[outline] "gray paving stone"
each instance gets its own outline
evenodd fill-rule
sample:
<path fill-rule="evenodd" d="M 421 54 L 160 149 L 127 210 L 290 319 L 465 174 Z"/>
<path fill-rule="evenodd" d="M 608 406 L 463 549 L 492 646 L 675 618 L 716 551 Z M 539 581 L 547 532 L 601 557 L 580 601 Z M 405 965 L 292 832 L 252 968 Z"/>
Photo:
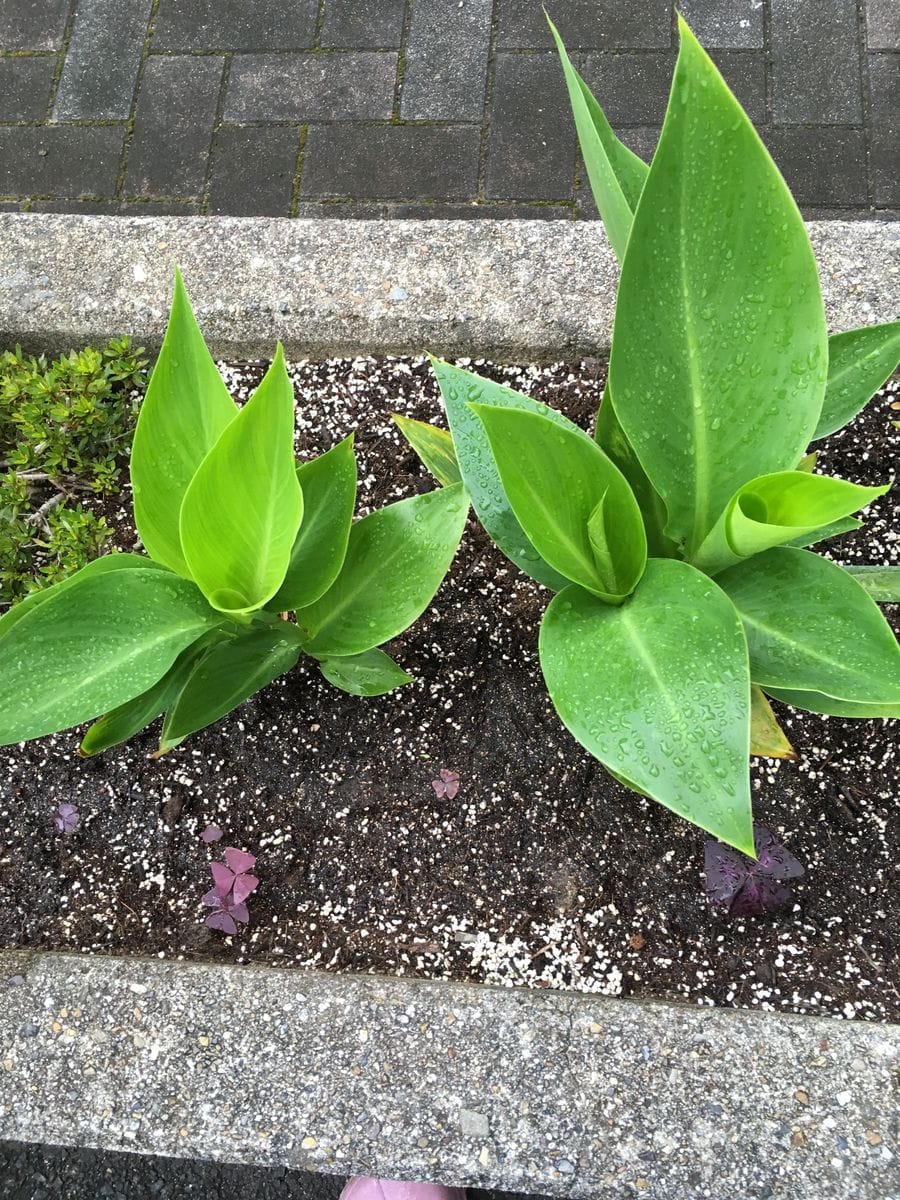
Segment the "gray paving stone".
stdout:
<path fill-rule="evenodd" d="M 401 110 L 401 116 L 407 119 L 423 119 L 481 121 L 483 114 L 493 5 L 492 0 L 468 0 L 462 5 L 451 5 L 445 0 L 415 0 L 406 50 Z"/>
<path fill-rule="evenodd" d="M 752 122 L 757 125 L 764 123 L 767 116 L 766 89 L 766 56 L 764 52 L 746 51 L 714 50 L 711 56 Z"/>
<path fill-rule="evenodd" d="M 70 7 L 69 0 L 0 0 L 0 50 L 58 50 L 62 44 Z"/>
<path fill-rule="evenodd" d="M 800 127 L 782 126 L 760 131 L 764 140 L 799 204 L 821 206 L 863 206 L 867 200 L 865 135 L 861 129 L 829 127 Z"/>
<path fill-rule="evenodd" d="M 190 50 L 286 50 L 308 48 L 313 45 L 319 0 L 160 0 L 153 42 L 153 49 Z"/>
<path fill-rule="evenodd" d="M 49 103 L 51 87 L 56 67 L 56 56 L 41 56 L 29 57 L 0 57 L 0 122 L 39 121 L 46 117 Z"/>
<path fill-rule="evenodd" d="M 501 53 L 496 56 L 484 194 L 490 199 L 565 200 L 572 198 L 576 139 L 564 82 L 556 54 L 550 51 L 528 55 Z"/>
<path fill-rule="evenodd" d="M 868 59 L 868 71 L 871 121 L 870 148 L 873 188 L 875 204 L 887 206 L 900 206 L 900 54 L 869 54 Z"/>
<path fill-rule="evenodd" d="M 120 210 L 120 202 L 114 199 L 107 200 L 34 200 L 29 203 L 29 211 L 33 213 L 51 212 L 58 213 L 88 215 L 116 215 Z"/>
<path fill-rule="evenodd" d="M 778 124 L 857 124 L 862 120 L 859 29 L 856 0 L 770 0 L 771 8 L 773 89 L 773 119 Z"/>
<path fill-rule="evenodd" d="M 79 0 L 74 23 L 56 96 L 54 120 L 128 119 L 131 113 L 134 92 L 153 0 Z"/>
<path fill-rule="evenodd" d="M 299 121 L 387 119 L 392 113 L 398 61 L 398 53 L 378 51 L 252 55 L 238 55 L 232 60 L 224 116 L 227 121 L 241 122 L 253 120 L 270 121 L 293 120 Z"/>
<path fill-rule="evenodd" d="M 407 0 L 379 0 L 373 4 L 365 0 L 327 0 L 320 40 L 323 47 L 366 48 L 396 48 L 400 46 Z"/>
<path fill-rule="evenodd" d="M 675 61 L 674 50 L 646 53 L 608 52 L 588 53 L 583 56 L 583 76 L 614 126 L 625 125 L 648 125 L 661 123 L 666 109 Z"/>
<path fill-rule="evenodd" d="M 296 128 L 275 126 L 267 128 L 246 128 L 222 127 L 215 138 L 208 193 L 208 211 L 214 214 L 223 213 L 239 216 L 290 216 L 294 179 L 299 153 L 299 137 Z"/>
<path fill-rule="evenodd" d="M 13 196 L 39 195 L 66 198 L 76 198 L 83 195 L 111 195 L 115 192 L 116 180 L 125 137 L 125 126 L 77 127 L 47 126 L 0 127 L 0 195 Z"/>
<path fill-rule="evenodd" d="M 142 216 L 146 217 L 155 216 L 190 216 L 199 214 L 200 202 L 195 200 L 183 202 L 142 200 L 126 200 L 121 203 L 119 212 L 123 215 Z"/>
<path fill-rule="evenodd" d="M 640 49 L 669 47 L 672 43 L 672 0 L 556 0 L 546 6 L 569 51 L 581 48 L 607 48 Z M 495 8 L 498 44 L 502 48 L 539 48 L 553 46 L 552 39 L 540 0 L 496 0 Z"/>
<path fill-rule="evenodd" d="M 697 37 L 706 49 L 751 48 L 762 48 L 764 44 L 764 23 L 763 0 L 682 0 L 678 7 Z"/>
<path fill-rule="evenodd" d="M 865 0 L 867 45 L 870 50 L 879 49 L 900 50 L 900 4 L 895 0 Z"/>
<path fill-rule="evenodd" d="M 451 199 L 472 196 L 476 191 L 480 134 L 479 128 L 420 126 L 367 126 L 349 125 L 315 126 L 310 129 L 305 149 L 301 179 L 302 197 L 340 196 L 356 199 Z"/>
<path fill-rule="evenodd" d="M 130 195 L 155 195 L 165 197 L 199 197 L 203 190 L 224 66 L 223 58 L 208 56 L 150 56 L 144 69 L 125 178 L 125 191 Z"/>

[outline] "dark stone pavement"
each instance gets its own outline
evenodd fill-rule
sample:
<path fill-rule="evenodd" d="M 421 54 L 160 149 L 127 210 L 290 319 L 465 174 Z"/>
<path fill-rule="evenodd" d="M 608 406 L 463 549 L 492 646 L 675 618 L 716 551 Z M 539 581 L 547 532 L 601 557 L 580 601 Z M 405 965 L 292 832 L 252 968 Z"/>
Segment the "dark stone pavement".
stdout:
<path fill-rule="evenodd" d="M 591 217 L 595 213 L 578 159 L 562 78 L 538 0 L 0 0 L 0 207 L 41 211 L 263 215 Z M 900 214 L 900 0 L 683 0 L 681 8 L 749 111 L 808 215 Z M 650 156 L 664 111 L 676 42 L 672 0 L 549 0 L 548 6 L 576 60 L 622 135 L 639 153 Z"/>

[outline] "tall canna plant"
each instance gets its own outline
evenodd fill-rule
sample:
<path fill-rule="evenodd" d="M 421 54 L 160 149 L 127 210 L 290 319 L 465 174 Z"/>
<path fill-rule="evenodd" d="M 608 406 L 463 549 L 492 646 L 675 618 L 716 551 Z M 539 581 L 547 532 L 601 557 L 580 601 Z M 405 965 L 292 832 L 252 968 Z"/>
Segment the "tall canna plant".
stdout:
<path fill-rule="evenodd" d="M 312 461 L 297 463 L 294 454 L 294 394 L 280 345 L 264 380 L 240 410 L 232 401 L 200 332 L 178 272 L 168 329 L 139 415 L 131 458 L 135 523 L 147 555 L 120 553 L 99 558 L 63 582 L 27 597 L 0 618 L 0 745 L 43 736 L 97 718 L 80 745 L 87 756 L 121 743 L 163 714 L 159 754 L 230 712 L 308 654 L 334 686 L 358 696 L 377 696 L 409 682 L 411 677 L 378 647 L 404 631 L 428 606 L 457 551 L 469 501 L 461 482 L 395 503 L 353 522 L 358 477 L 351 435 Z"/>
<path fill-rule="evenodd" d="M 801 216 L 778 170 L 725 82 L 684 21 L 679 19 L 680 49 L 659 145 L 649 168 L 620 142 L 556 37 L 587 173 L 621 270 L 608 381 L 592 438 L 555 410 L 467 371 L 434 360 L 460 473 L 484 527 L 502 551 L 527 574 L 556 592 L 542 620 L 539 657 L 553 703 L 565 726 L 616 778 L 751 856 L 754 852 L 748 752 L 790 755 L 765 694 L 812 711 L 859 717 L 900 716 L 900 649 L 872 598 L 900 599 L 899 570 L 848 571 L 805 548 L 861 524 L 852 514 L 886 491 L 816 474 L 807 447 L 854 416 L 889 375 L 900 356 L 900 322 L 828 337 L 816 266 Z M 436 430 L 428 439 L 419 430 L 415 442 L 427 459 L 448 454 Z"/>

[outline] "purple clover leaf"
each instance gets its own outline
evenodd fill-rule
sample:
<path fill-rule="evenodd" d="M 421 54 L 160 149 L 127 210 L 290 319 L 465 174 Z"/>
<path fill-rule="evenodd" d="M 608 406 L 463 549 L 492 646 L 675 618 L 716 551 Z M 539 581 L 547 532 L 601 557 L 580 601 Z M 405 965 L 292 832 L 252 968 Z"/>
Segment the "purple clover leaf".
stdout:
<path fill-rule="evenodd" d="M 255 856 L 232 847 L 226 847 L 223 851 L 226 863 L 214 862 L 210 864 L 214 887 L 203 896 L 202 902 L 215 910 L 206 917 L 205 923 L 211 928 L 230 935 L 237 933 L 237 923 L 245 924 L 249 922 L 249 912 L 245 901 L 259 884 L 259 878 L 251 873 L 256 861 Z"/>
<path fill-rule="evenodd" d="M 53 825 L 59 833 L 66 835 L 73 833 L 78 826 L 80 821 L 79 809 L 75 805 L 68 803 L 60 803 L 52 816 Z"/>
<path fill-rule="evenodd" d="M 757 916 L 775 912 L 789 905 L 794 899 L 793 890 L 785 884 L 786 880 L 800 878 L 805 872 L 799 861 L 777 841 L 771 831 L 761 826 L 754 826 L 754 841 L 757 858 L 755 862 L 731 848 L 710 838 L 705 845 L 705 871 L 707 895 L 713 903 L 726 906 L 731 917 Z"/>
<path fill-rule="evenodd" d="M 439 772 L 439 777 L 431 781 L 431 785 L 435 792 L 436 796 L 440 798 L 445 797 L 451 800 L 457 795 L 459 787 L 459 774 L 457 771 L 441 768 Z"/>
<path fill-rule="evenodd" d="M 210 824 L 205 828 L 201 834 L 201 838 L 205 844 L 209 844 L 221 840 L 223 834 L 221 828 L 214 824 Z"/>

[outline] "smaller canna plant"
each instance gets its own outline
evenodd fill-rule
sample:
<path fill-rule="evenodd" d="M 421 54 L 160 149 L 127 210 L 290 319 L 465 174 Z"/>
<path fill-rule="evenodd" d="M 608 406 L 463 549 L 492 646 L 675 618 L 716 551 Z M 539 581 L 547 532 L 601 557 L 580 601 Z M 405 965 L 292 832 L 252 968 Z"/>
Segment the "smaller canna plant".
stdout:
<path fill-rule="evenodd" d="M 130 459 L 135 521 L 146 554 L 109 553 L 53 586 L 29 596 L 0 618 L 0 744 L 7 745 L 49 734 L 99 717 L 84 736 L 80 752 L 91 756 L 126 740 L 163 714 L 158 754 L 171 750 L 191 734 L 220 719 L 309 654 L 332 685 L 357 696 L 380 696 L 412 678 L 378 646 L 402 633 L 428 606 L 454 557 L 466 520 L 469 500 L 461 483 L 394 503 L 353 522 L 358 479 L 352 434 L 312 461 L 297 463 L 294 453 L 294 395 L 281 348 L 255 393 L 240 410 L 232 401 L 200 332 L 178 272 L 168 328 L 139 416 Z"/>
<path fill-rule="evenodd" d="M 556 593 L 543 618 L 539 646 L 542 669 L 556 710 L 569 730 L 616 779 L 754 857 L 748 752 L 786 757 L 792 754 L 765 695 L 814 712 L 861 718 L 900 716 L 900 650 L 874 600 L 900 600 L 900 568 L 845 569 L 805 548 L 861 525 L 852 514 L 888 490 L 888 484 L 865 486 L 816 474 L 808 445 L 840 428 L 864 406 L 896 366 L 900 351 L 900 322 L 828 336 L 816 265 L 801 215 L 770 156 L 712 61 L 680 19 L 681 44 L 660 143 L 649 167 L 620 142 L 556 36 L 589 179 L 621 270 L 607 384 L 592 437 L 550 407 L 448 363 L 433 361 L 451 431 L 406 429 L 408 438 L 438 479 L 458 470 L 482 525 L 501 550 L 527 574 Z"/>

